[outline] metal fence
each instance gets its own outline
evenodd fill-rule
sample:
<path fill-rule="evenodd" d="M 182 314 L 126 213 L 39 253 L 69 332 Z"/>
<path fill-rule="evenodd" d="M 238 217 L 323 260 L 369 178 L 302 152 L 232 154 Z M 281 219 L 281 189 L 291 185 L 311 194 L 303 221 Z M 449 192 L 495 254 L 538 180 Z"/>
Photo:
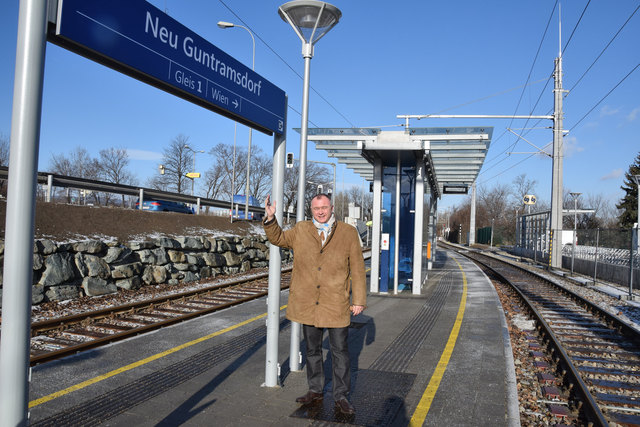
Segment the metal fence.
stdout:
<path fill-rule="evenodd" d="M 589 229 L 585 230 L 577 230 L 577 246 L 565 245 L 562 250 L 563 256 L 569 256 L 573 258 L 622 266 L 629 266 L 631 261 L 631 247 L 633 243 L 633 237 L 632 230 L 612 229 Z M 633 258 L 633 269 L 640 268 L 640 255 L 636 249 Z"/>
<path fill-rule="evenodd" d="M 231 201 L 226 201 L 200 197 L 136 186 L 121 184 L 117 184 L 101 181 L 67 176 L 44 172 L 38 172 L 37 175 L 38 184 L 42 186 L 46 194 L 45 200 L 50 202 L 53 188 L 66 188 L 91 191 L 136 197 L 139 199 L 157 199 L 178 202 L 188 203 L 196 207 L 196 213 L 200 212 L 200 207 L 209 207 L 227 209 L 231 209 Z M 8 180 L 8 167 L 0 167 L 0 180 Z M 264 208 L 249 206 L 249 211 L 254 212 L 259 214 L 264 213 Z"/>

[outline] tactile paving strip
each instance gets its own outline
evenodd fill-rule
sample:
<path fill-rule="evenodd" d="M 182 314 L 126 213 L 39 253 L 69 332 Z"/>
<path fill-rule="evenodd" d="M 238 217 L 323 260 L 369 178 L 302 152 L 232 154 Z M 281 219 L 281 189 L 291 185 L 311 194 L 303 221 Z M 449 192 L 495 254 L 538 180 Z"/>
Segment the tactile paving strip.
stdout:
<path fill-rule="evenodd" d="M 215 346 L 176 363 L 154 372 L 130 383 L 110 391 L 102 395 L 40 421 L 30 425 L 37 426 L 93 426 L 115 416 L 184 382 L 201 374 L 217 364 L 237 356 L 236 363 L 241 363 L 245 358 L 250 356 L 266 343 L 266 326 L 261 326 L 226 342 Z M 280 328 L 289 325 L 289 321 L 281 321 Z"/>
<path fill-rule="evenodd" d="M 356 411 L 355 416 L 347 417 L 335 411 L 332 393 L 326 393 L 323 402 L 310 405 L 303 405 L 290 416 L 315 420 L 313 426 L 328 426 L 336 423 L 369 426 L 406 425 L 409 423 L 409 416 L 404 408 L 405 397 L 410 390 L 416 375 L 404 372 L 435 324 L 438 316 L 454 283 L 456 272 L 452 270 L 441 277 L 435 291 L 408 325 L 371 365 L 369 369 L 352 373 L 352 390 L 350 400 Z"/>
<path fill-rule="evenodd" d="M 407 326 L 385 350 L 371 365 L 369 369 L 396 372 L 404 372 L 427 336 L 432 329 L 449 293 L 454 282 L 454 273 L 448 273 L 440 279 L 436 289 L 433 294 Z"/>
<path fill-rule="evenodd" d="M 412 385 L 416 375 L 403 373 L 366 370 L 360 370 L 352 376 L 352 391 L 350 400 L 356 409 L 355 415 L 350 417 L 345 416 L 337 412 L 334 407 L 334 403 L 331 393 L 326 393 L 323 401 L 316 404 L 303 405 L 290 416 L 294 417 L 317 420 L 311 425 L 318 426 L 327 425 L 326 422 L 333 423 L 347 423 L 352 425 L 381 426 L 390 425 L 392 421 L 397 422 L 400 416 L 405 422 L 397 425 L 406 425 L 408 417 L 404 410 L 404 399 Z"/>

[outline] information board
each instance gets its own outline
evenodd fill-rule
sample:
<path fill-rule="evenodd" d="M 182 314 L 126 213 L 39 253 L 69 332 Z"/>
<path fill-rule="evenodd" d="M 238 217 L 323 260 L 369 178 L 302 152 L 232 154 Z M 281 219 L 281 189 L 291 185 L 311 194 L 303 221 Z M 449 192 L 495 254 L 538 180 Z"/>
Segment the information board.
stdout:
<path fill-rule="evenodd" d="M 48 35 L 50 41 L 209 109 L 268 134 L 284 132 L 286 103 L 286 95 L 281 89 L 146 1 L 142 0 L 59 0 L 55 34 Z"/>

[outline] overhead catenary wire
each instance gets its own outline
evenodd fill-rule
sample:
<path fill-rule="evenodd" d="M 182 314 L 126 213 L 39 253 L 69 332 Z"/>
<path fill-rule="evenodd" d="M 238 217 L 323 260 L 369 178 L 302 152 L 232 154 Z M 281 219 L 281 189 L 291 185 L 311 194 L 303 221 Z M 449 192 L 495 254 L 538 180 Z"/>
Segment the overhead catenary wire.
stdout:
<path fill-rule="evenodd" d="M 621 84 L 634 72 L 640 67 L 640 63 L 639 63 L 630 71 L 610 90 L 590 109 L 568 130 L 571 131 L 577 127 L 589 114 Z"/>
<path fill-rule="evenodd" d="M 578 85 L 595 64 L 609 47 L 625 27 L 627 24 L 640 8 L 640 3 L 615 34 L 594 60 L 591 64 L 575 83 L 569 90 L 566 96 L 568 96 Z"/>
<path fill-rule="evenodd" d="M 574 26 L 572 31 L 567 41 L 562 49 L 561 54 L 564 54 L 579 26 L 592 0 L 589 0 L 583 9 L 581 14 L 578 20 Z M 578 83 L 591 68 L 613 41 L 631 18 L 636 12 L 640 6 L 638 6 L 612 39 L 611 40 L 592 64 L 585 72 L 582 77 L 578 81 Z M 541 92 L 535 104 L 532 108 L 530 114 L 535 110 L 541 99 L 548 85 L 551 80 L 553 73 L 552 73 Z M 500 173 L 488 179 L 489 180 L 495 178 L 501 174 L 506 172 L 524 161 L 532 157 L 533 156 L 529 156 L 514 165 L 509 167 Z M 509 147 L 515 147 L 516 143 L 519 141 L 520 137 L 518 137 L 514 143 Z M 523 136 L 527 135 L 531 130 L 526 130 L 528 131 L 523 132 Z M 492 167 L 482 171 L 481 174 L 493 168 Z M 534 125 L 535 128 L 540 121 L 539 119 Z M 497 155 L 499 156 L 505 153 L 508 149 Z M 503 161 L 500 161 L 493 166 L 495 166 Z M 555 6 L 554 5 L 554 11 L 552 11 L 552 16 L 555 10 Z M 548 27 L 550 19 L 546 26 Z M 572 89 L 578 84 L 576 83 Z M 587 115 L 592 111 L 591 109 Z M 601 99 L 598 103 L 602 102 Z M 607 94 L 605 97 L 609 95 Z M 503 160 L 507 158 L 505 157 Z M 546 29 L 545 32 L 546 35 Z"/>
<path fill-rule="evenodd" d="M 591 2 L 591 0 L 589 0 L 585 6 L 579 18 L 562 50 L 562 54 L 563 54 L 570 43 L 588 7 Z"/>
<path fill-rule="evenodd" d="M 243 23 L 243 25 L 250 29 L 261 42 L 274 54 L 292 71 L 302 80 L 304 80 L 303 76 L 302 76 L 281 56 L 256 32 L 252 29 L 250 25 L 247 23 L 232 9 L 222 0 L 218 0 L 221 4 L 241 22 Z M 352 127 L 357 127 L 343 114 L 330 102 L 312 86 L 310 84 L 310 87 L 316 94 Z M 301 115 L 301 113 L 296 110 L 292 108 L 292 110 Z M 317 127 L 318 126 L 310 121 L 313 125 Z"/>

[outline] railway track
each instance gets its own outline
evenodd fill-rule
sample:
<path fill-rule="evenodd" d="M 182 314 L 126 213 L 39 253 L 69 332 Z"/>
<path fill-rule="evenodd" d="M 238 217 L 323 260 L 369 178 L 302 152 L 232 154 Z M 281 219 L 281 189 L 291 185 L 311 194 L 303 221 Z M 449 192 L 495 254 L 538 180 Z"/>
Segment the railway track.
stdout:
<path fill-rule="evenodd" d="M 30 365 L 34 365 L 57 359 L 116 341 L 200 316 L 267 295 L 268 291 L 268 272 L 251 278 L 244 278 L 204 288 L 124 305 L 32 323 L 31 332 Z M 281 278 L 281 289 L 288 289 L 291 268 L 283 270 Z"/>
<path fill-rule="evenodd" d="M 555 416 L 584 425 L 631 425 L 640 426 L 640 333 L 618 318 L 570 291 L 530 271 L 508 262 L 475 252 L 457 250 L 462 254 L 489 269 L 512 287 L 522 300 L 522 305 L 536 321 L 536 336 L 529 336 L 531 353 L 535 360 L 547 352 L 552 363 L 534 362 L 540 369 L 541 394 L 547 399 L 549 409 Z"/>

